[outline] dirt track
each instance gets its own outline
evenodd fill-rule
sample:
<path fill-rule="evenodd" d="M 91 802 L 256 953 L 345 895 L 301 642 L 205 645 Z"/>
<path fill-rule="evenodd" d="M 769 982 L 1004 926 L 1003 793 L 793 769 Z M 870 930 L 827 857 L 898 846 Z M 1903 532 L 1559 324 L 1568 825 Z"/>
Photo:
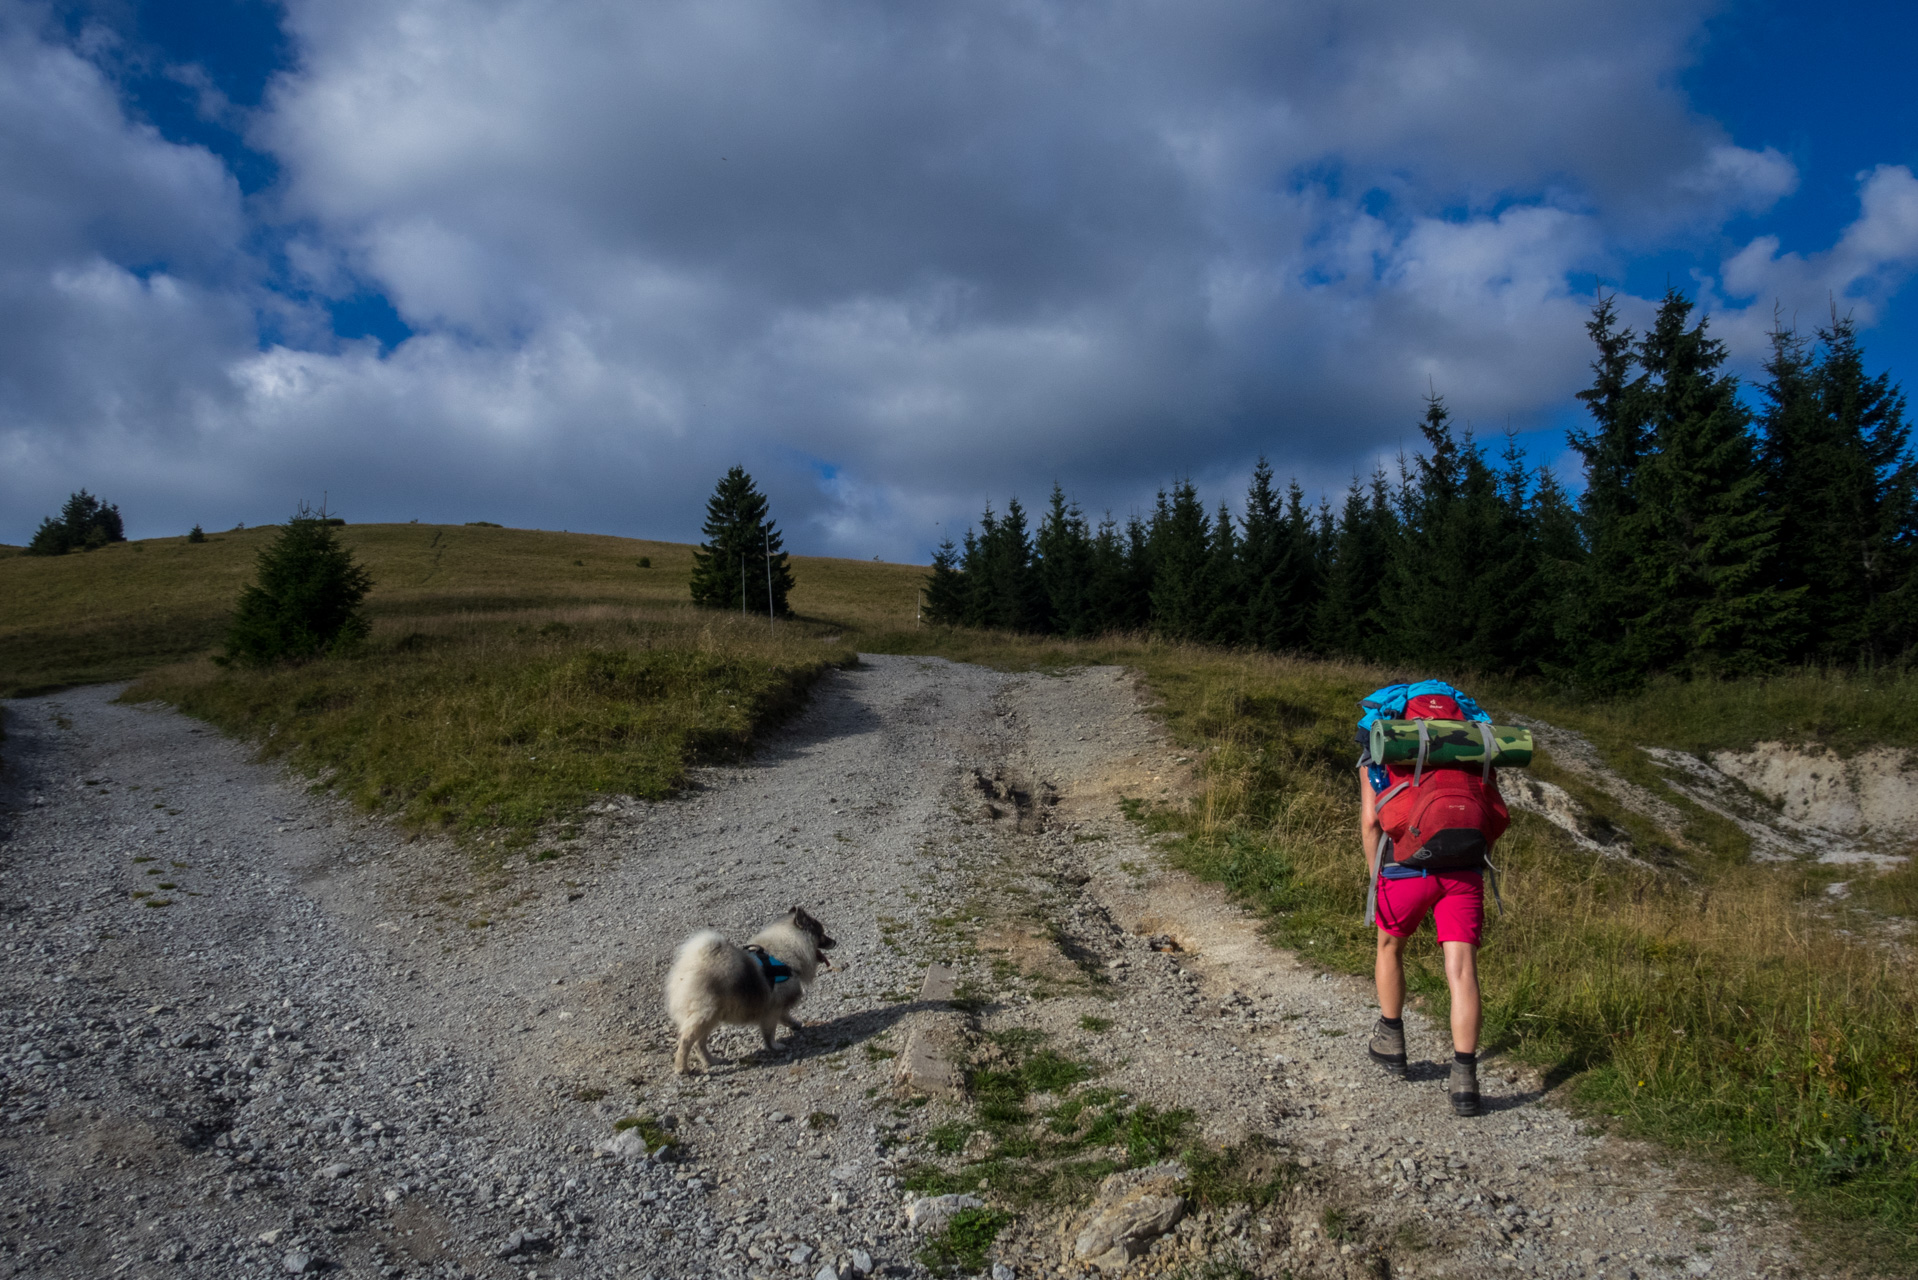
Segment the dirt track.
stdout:
<path fill-rule="evenodd" d="M 1417 1082 L 1393 1086 L 1360 1059 L 1373 1012 L 1363 984 L 1319 975 L 1259 942 L 1249 922 L 1211 890 L 1163 869 L 1115 802 L 1172 788 L 1178 769 L 1121 671 L 1014 677 L 927 659 L 874 658 L 828 680 L 807 712 L 747 767 L 707 772 L 696 792 L 670 804 L 609 803 L 542 860 L 476 876 L 462 853 L 395 835 L 175 713 L 116 705 L 105 688 L 10 703 L 0 853 L 0 924 L 7 951 L 0 1072 L 0 1265 L 24 1275 L 284 1275 L 299 1268 L 361 1275 L 802 1276 L 919 1272 L 894 1173 L 962 1103 L 896 1104 L 891 1055 L 931 1012 L 912 998 L 929 963 L 954 962 L 980 999 L 969 1032 L 1035 1027 L 1064 1051 L 1105 1065 L 1100 1084 L 1198 1114 L 1209 1139 L 1266 1134 L 1305 1170 L 1299 1189 L 1266 1214 L 1199 1214 L 1132 1267 L 1165 1272 L 1209 1256 L 1271 1275 L 1734 1277 L 1803 1273 L 1772 1207 L 1727 1176 L 1677 1168 L 1643 1147 L 1584 1136 L 1527 1073 L 1490 1064 L 1487 1116 L 1459 1122 L 1444 1105 L 1436 1030 L 1410 1018 Z M 814 1025 L 769 1062 L 752 1054 L 757 1033 L 723 1033 L 719 1070 L 691 1083 L 672 1078 L 658 988 L 673 943 L 701 924 L 741 937 L 797 901 L 816 911 L 839 940 L 838 962 L 800 1011 Z M 1064 1211 L 1032 1213 L 1001 1240 L 1000 1264 L 1022 1277 L 1061 1269 L 1077 1219 Z M 668 1163 L 599 1153 L 618 1117 L 644 1112 L 675 1126 L 681 1153 Z M 1171 935 L 1183 951 L 1151 951 L 1149 936 Z"/>

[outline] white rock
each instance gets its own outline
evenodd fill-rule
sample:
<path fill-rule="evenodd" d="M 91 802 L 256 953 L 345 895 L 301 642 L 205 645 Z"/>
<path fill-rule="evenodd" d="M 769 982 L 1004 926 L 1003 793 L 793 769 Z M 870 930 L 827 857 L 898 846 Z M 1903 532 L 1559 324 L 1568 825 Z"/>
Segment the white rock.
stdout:
<path fill-rule="evenodd" d="M 874 1269 L 874 1264 L 870 1254 L 863 1250 L 854 1249 L 851 1254 L 851 1270 L 860 1275 L 869 1275 Z"/>
<path fill-rule="evenodd" d="M 829 1263 L 822 1266 L 812 1280 L 840 1280 L 838 1270 Z"/>
<path fill-rule="evenodd" d="M 907 1204 L 906 1211 L 909 1226 L 917 1232 L 930 1236 L 942 1232 L 954 1214 L 964 1209 L 983 1208 L 983 1202 L 973 1196 L 964 1194 L 949 1194 L 938 1196 L 920 1198 Z"/>
<path fill-rule="evenodd" d="M 1016 1273 L 1012 1267 L 1002 1263 L 995 1263 L 991 1270 L 992 1280 L 1015 1280 Z"/>
<path fill-rule="evenodd" d="M 292 1274 L 306 1274 L 314 1269 L 314 1260 L 311 1254 L 300 1251 L 294 1251 L 286 1254 L 283 1259 L 283 1266 L 286 1271 Z"/>
<path fill-rule="evenodd" d="M 646 1160 L 649 1156 L 647 1141 L 636 1128 L 628 1128 L 595 1145 L 594 1151 L 604 1155 L 627 1160 Z"/>
<path fill-rule="evenodd" d="M 336 1180 L 346 1176 L 354 1171 L 353 1166 L 344 1162 L 334 1162 L 326 1165 L 319 1170 L 319 1176 L 329 1179 Z"/>
<path fill-rule="evenodd" d="M 829 1174 L 830 1179 L 837 1182 L 847 1182 L 856 1178 L 861 1171 L 862 1166 L 857 1162 L 850 1162 L 833 1167 Z"/>
<path fill-rule="evenodd" d="M 796 1265 L 804 1266 L 814 1255 L 816 1251 L 810 1246 L 802 1243 L 793 1249 L 789 1256 L 789 1261 Z"/>
<path fill-rule="evenodd" d="M 1185 1207 L 1180 1188 L 1187 1171 L 1174 1161 L 1112 1175 L 1103 1182 L 1089 1220 L 1074 1242 L 1074 1257 L 1104 1270 L 1120 1270 L 1149 1247 L 1152 1241 L 1175 1226 L 1183 1215 Z"/>

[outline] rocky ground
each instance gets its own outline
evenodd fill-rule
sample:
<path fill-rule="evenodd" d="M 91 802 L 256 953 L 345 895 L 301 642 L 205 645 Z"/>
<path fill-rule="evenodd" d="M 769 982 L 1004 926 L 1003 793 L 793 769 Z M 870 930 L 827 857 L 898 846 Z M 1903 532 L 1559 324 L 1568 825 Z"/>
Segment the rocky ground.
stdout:
<path fill-rule="evenodd" d="M 1192 1112 L 1191 1136 L 1222 1145 L 1257 1137 L 1285 1193 L 1259 1209 L 1179 1200 L 1129 1272 L 1322 1276 L 1783 1276 L 1807 1273 L 1778 1209 L 1736 1179 L 1585 1131 L 1523 1069 L 1488 1063 L 1486 1116 L 1458 1121 L 1444 1104 L 1442 1031 L 1410 1016 L 1414 1081 L 1387 1082 L 1362 1059 L 1374 1010 L 1364 984 L 1320 974 L 1263 944 L 1246 918 L 1207 887 L 1165 869 L 1117 801 L 1176 793 L 1183 775 L 1122 671 L 1013 676 L 921 658 L 872 658 L 825 681 L 810 709 L 746 766 L 706 772 L 693 794 L 664 805 L 615 800 L 499 867 L 354 813 L 192 721 L 94 688 L 8 704 L 0 819 L 0 988 L 0 1268 L 32 1276 L 264 1276 L 326 1271 L 365 1275 L 836 1277 L 921 1274 L 927 1209 L 902 1186 L 909 1174 L 990 1158 L 998 1141 L 973 1098 L 916 1096 L 896 1084 L 913 1036 L 945 1025 L 949 1052 L 989 1067 L 1002 1046 L 1043 1044 L 1124 1105 Z M 798 902 L 823 919 L 841 946 L 800 1012 L 811 1024 L 768 1059 L 751 1031 L 722 1032 L 710 1077 L 674 1078 L 659 988 L 675 942 L 705 924 L 741 938 Z M 1080 1273 L 1081 1201 L 1023 1203 L 984 1263 L 996 1277 Z M 957 1003 L 918 998 L 933 964 L 957 970 Z"/>

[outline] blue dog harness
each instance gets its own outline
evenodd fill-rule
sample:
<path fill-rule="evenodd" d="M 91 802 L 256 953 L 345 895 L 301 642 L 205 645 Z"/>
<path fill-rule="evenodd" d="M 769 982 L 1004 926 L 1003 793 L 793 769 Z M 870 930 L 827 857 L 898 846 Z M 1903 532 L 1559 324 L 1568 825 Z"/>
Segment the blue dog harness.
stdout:
<path fill-rule="evenodd" d="M 755 954 L 770 985 L 776 985 L 792 978 L 793 972 L 791 967 L 779 961 L 769 953 L 757 946 L 749 949 Z"/>

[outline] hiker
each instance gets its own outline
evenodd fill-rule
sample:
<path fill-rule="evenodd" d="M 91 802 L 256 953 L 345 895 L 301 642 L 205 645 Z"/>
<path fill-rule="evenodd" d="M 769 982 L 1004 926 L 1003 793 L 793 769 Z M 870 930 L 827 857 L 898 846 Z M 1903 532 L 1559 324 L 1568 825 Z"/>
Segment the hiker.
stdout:
<path fill-rule="evenodd" d="M 1405 947 L 1427 915 L 1432 916 L 1450 991 L 1454 1056 L 1450 1072 L 1450 1101 L 1458 1116 L 1473 1116 L 1481 1110 L 1476 1067 L 1482 1014 L 1476 960 L 1484 925 L 1484 877 L 1491 847 L 1510 821 L 1497 785 L 1493 761 L 1529 762 L 1529 734 L 1524 735 L 1523 759 L 1513 750 L 1501 757 L 1486 714 L 1469 697 L 1438 681 L 1416 684 L 1388 686 L 1365 699 L 1360 731 L 1361 838 L 1371 880 L 1366 918 L 1377 923 L 1375 978 L 1381 1014 L 1368 1047 L 1369 1056 L 1389 1073 L 1403 1079 L 1407 1061 L 1403 1024 Z M 1393 764 L 1374 759 L 1372 725 L 1379 720 L 1416 748 L 1416 756 Z M 1425 721 L 1447 722 L 1433 738 Z M 1499 730 L 1514 743 L 1520 731 Z"/>

